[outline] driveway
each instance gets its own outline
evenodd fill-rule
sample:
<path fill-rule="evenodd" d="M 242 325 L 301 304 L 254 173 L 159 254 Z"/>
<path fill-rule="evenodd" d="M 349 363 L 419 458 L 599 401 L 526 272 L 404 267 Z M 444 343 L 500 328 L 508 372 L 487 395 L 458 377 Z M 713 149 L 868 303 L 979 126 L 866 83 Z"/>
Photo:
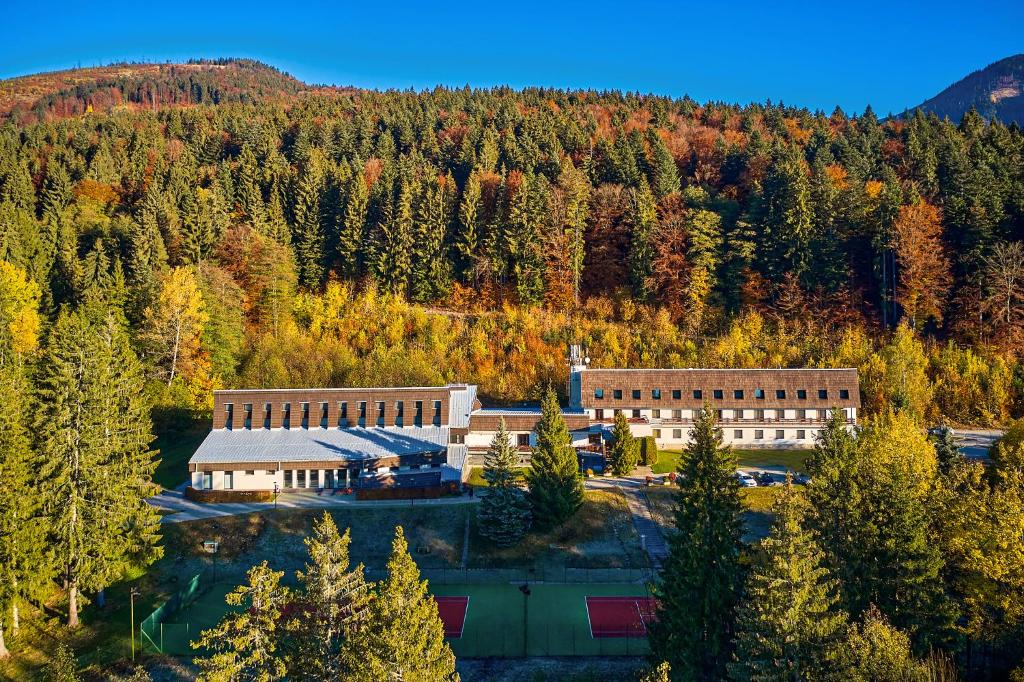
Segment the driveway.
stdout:
<path fill-rule="evenodd" d="M 980 459 L 987 458 L 991 447 L 1004 433 L 1000 430 L 988 429 L 954 429 L 954 433 L 959 445 L 960 450 L 967 458 Z"/>
<path fill-rule="evenodd" d="M 300 509 L 325 509 L 349 507 L 397 507 L 471 504 L 479 502 L 479 497 L 462 496 L 433 499 L 380 501 L 357 501 L 354 495 L 320 495 L 314 492 L 304 493 L 283 493 L 278 496 L 277 503 L 271 502 L 229 503 L 198 503 L 188 499 L 178 490 L 166 490 L 161 493 L 148 499 L 147 502 L 154 507 L 170 512 L 161 518 L 161 523 L 175 523 L 281 509 L 291 510 Z"/>

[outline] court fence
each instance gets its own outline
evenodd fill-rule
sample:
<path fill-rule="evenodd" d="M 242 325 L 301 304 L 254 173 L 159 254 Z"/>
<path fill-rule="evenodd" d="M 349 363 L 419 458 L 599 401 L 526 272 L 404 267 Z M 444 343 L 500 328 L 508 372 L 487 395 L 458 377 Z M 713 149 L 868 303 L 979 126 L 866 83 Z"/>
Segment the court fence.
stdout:
<path fill-rule="evenodd" d="M 561 567 L 539 567 L 535 568 L 420 568 L 420 575 L 432 585 L 451 585 L 524 584 L 535 583 L 558 584 L 645 584 L 653 582 L 657 579 L 657 570 L 650 568 L 583 568 Z M 382 569 L 366 569 L 366 577 L 371 580 L 383 580 L 386 576 L 386 571 Z"/>
<path fill-rule="evenodd" d="M 215 623 L 226 609 L 215 603 L 212 609 L 203 609 L 198 613 L 193 613 L 192 605 L 218 586 L 223 593 L 233 588 L 232 584 L 217 581 L 217 572 L 211 567 L 191 577 L 183 587 L 158 606 L 139 626 L 141 644 L 144 651 L 177 656 L 192 655 L 191 641 L 204 629 Z"/>

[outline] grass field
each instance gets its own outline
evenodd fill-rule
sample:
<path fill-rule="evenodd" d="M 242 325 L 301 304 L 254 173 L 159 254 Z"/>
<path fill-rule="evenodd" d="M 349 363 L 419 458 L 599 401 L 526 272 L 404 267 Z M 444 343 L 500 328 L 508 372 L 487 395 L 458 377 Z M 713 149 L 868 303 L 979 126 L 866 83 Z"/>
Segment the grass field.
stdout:
<path fill-rule="evenodd" d="M 810 451 L 805 449 L 765 449 L 747 450 L 733 449 L 739 468 L 758 469 L 770 469 L 782 472 L 787 471 L 802 472 L 804 468 L 804 461 L 810 455 Z M 657 474 L 666 474 L 677 469 L 682 451 L 664 450 L 659 452 L 658 462 L 652 467 L 652 471 Z"/>
<path fill-rule="evenodd" d="M 744 507 L 745 541 L 753 542 L 767 536 L 774 517 L 771 513 L 771 508 L 775 499 L 783 490 L 782 486 L 768 487 L 744 488 L 739 491 Z M 665 531 L 672 532 L 674 525 L 673 511 L 674 507 L 674 487 L 654 487 L 644 489 L 655 521 Z"/>

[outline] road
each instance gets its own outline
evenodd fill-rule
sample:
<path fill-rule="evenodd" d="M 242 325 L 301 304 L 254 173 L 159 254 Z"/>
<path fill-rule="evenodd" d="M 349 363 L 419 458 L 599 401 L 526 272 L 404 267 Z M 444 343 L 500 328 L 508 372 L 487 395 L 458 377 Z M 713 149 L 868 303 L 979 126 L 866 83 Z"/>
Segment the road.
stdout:
<path fill-rule="evenodd" d="M 958 440 L 961 452 L 968 458 L 977 459 L 987 458 L 989 450 L 997 439 L 1003 435 L 1004 431 L 991 429 L 954 429 L 955 438 Z"/>

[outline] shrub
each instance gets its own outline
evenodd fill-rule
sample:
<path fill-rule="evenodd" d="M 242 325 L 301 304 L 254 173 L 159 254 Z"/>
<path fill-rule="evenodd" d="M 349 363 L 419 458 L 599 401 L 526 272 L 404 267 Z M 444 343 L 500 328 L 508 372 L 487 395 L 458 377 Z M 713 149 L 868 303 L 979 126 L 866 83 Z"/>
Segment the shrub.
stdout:
<path fill-rule="evenodd" d="M 435 499 L 440 497 L 444 494 L 453 494 L 452 485 L 447 486 L 415 487 L 402 488 L 398 487 L 380 488 L 361 488 L 356 490 L 356 500 L 403 500 L 426 499 Z M 456 495 L 458 484 L 454 484 Z"/>
<path fill-rule="evenodd" d="M 640 463 L 646 466 L 653 466 L 657 464 L 659 455 L 656 442 L 653 436 L 646 436 L 641 441 L 641 450 Z"/>
<path fill-rule="evenodd" d="M 273 502 L 273 492 L 265 490 L 201 490 L 188 486 L 185 491 L 185 497 L 190 500 L 201 503 L 249 502 Z"/>

